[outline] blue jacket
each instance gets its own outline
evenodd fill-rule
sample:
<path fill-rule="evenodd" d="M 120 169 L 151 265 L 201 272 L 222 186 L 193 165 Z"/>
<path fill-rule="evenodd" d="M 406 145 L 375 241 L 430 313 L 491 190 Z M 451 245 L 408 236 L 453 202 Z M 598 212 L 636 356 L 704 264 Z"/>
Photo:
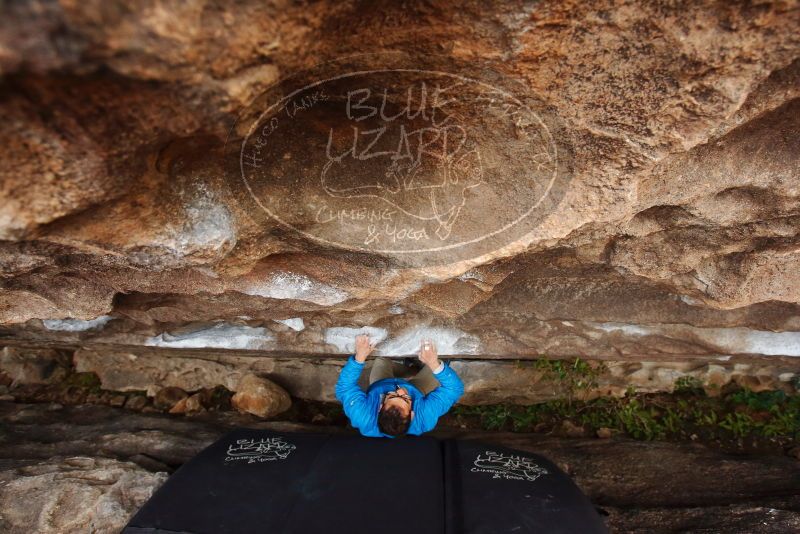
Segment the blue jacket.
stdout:
<path fill-rule="evenodd" d="M 376 381 L 365 392 L 357 383 L 365 364 L 357 362 L 352 354 L 341 371 L 335 388 L 336 398 L 342 402 L 344 411 L 354 427 L 359 429 L 362 435 L 370 437 L 394 437 L 380 432 L 377 422 L 382 394 L 403 386 L 412 398 L 412 408 L 414 415 L 407 434 L 419 435 L 434 428 L 440 416 L 445 414 L 464 392 L 463 383 L 456 373 L 444 362 L 444 369 L 435 375 L 441 385 L 426 395 L 403 378 L 388 378 Z"/>

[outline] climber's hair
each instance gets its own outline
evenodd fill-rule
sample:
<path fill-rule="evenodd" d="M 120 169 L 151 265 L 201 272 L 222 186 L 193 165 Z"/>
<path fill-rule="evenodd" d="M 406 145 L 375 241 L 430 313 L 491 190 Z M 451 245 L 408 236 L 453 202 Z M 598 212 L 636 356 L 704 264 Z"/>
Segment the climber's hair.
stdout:
<path fill-rule="evenodd" d="M 399 408 L 391 406 L 385 409 L 381 409 L 378 416 L 378 426 L 381 432 L 393 436 L 400 436 L 406 434 L 410 425 L 411 418 L 410 413 L 404 416 Z"/>

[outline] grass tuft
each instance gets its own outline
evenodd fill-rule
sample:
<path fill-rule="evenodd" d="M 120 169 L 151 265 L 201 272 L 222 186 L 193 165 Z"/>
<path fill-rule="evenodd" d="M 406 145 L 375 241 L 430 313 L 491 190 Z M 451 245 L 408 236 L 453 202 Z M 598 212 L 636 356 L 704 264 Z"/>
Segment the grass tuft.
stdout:
<path fill-rule="evenodd" d="M 611 428 L 638 440 L 655 440 L 688 438 L 701 431 L 708 439 L 774 438 L 795 443 L 800 437 L 800 395 L 789 395 L 781 391 L 769 391 L 755 392 L 746 388 L 739 389 L 717 397 L 708 397 L 697 383 L 686 381 L 676 386 L 674 394 L 643 394 L 630 390 L 623 398 L 603 397 L 585 401 L 561 399 L 528 406 L 504 404 L 477 406 L 456 406 L 453 411 L 455 417 L 477 417 L 485 430 L 508 430 L 516 432 L 528 432 L 556 428 L 565 420 L 581 425 L 590 433 L 602 428 Z"/>

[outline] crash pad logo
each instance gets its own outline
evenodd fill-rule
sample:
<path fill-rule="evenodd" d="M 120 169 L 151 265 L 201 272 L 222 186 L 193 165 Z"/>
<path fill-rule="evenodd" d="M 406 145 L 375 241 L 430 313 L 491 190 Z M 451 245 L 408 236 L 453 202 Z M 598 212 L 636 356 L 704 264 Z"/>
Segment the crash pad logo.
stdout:
<path fill-rule="evenodd" d="M 520 480 L 535 481 L 542 475 L 548 474 L 547 470 L 534 463 L 532 459 L 524 456 L 516 455 L 505 455 L 490 451 L 486 451 L 482 454 L 478 454 L 474 462 L 474 467 L 471 468 L 471 472 L 480 473 L 488 473 L 492 475 L 492 478 L 500 478 L 510 480 Z"/>
<path fill-rule="evenodd" d="M 450 263 L 489 253 L 529 234 L 560 202 L 569 176 L 569 152 L 558 139 L 556 118 L 505 89 L 466 74 L 411 68 L 393 56 L 360 63 L 330 62 L 279 82 L 253 103 L 240 117 L 235 130 L 239 173 L 248 196 L 271 218 L 315 241 L 341 248 L 391 256 L 400 263 L 413 266 Z"/>
<path fill-rule="evenodd" d="M 236 441 L 235 444 L 230 444 L 226 453 L 225 462 L 240 462 L 251 463 L 284 460 L 297 448 L 294 445 L 285 441 L 280 437 L 274 437 L 272 438 L 250 439 L 241 439 Z"/>

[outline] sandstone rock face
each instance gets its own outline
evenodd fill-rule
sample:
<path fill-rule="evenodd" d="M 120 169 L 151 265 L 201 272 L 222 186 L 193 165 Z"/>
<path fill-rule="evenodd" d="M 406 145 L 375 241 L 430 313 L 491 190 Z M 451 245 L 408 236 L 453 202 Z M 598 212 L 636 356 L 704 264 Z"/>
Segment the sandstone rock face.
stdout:
<path fill-rule="evenodd" d="M 13 383 L 30 384 L 43 384 L 57 382 L 64 378 L 69 362 L 68 356 L 64 353 L 53 349 L 29 349 L 14 347 L 4 347 L 0 353 L 0 372 L 6 375 Z"/>
<path fill-rule="evenodd" d="M 529 404 L 560 398 L 572 393 L 589 399 L 602 395 L 624 396 L 628 386 L 642 392 L 671 392 L 680 379 L 692 379 L 706 386 L 709 394 L 718 393 L 725 386 L 733 384 L 756 391 L 777 389 L 795 394 L 800 374 L 796 360 L 776 358 L 769 360 L 760 358 L 752 361 L 701 360 L 689 359 L 681 361 L 604 361 L 590 362 L 598 368 L 591 387 L 569 392 L 569 381 L 555 379 L 530 362 L 516 362 L 473 360 L 451 360 L 450 365 L 464 381 L 465 391 L 459 402 L 468 405 L 490 404 L 503 402 Z M 335 385 L 344 362 L 341 358 L 310 359 L 257 357 L 235 354 L 208 355 L 204 354 L 192 355 L 174 351 L 139 349 L 134 353 L 81 349 L 74 356 L 78 372 L 96 372 L 104 389 L 122 391 L 142 390 L 155 397 L 155 405 L 168 408 L 187 398 L 184 390 L 195 391 L 220 385 L 237 392 L 232 400 L 243 406 L 261 403 L 259 389 L 262 379 L 256 376 L 269 376 L 271 385 L 266 390 L 270 397 L 275 386 L 297 398 L 335 402 Z M 360 384 L 366 388 L 372 359 L 362 372 Z M 283 392 L 276 398 L 284 399 Z"/>
<path fill-rule="evenodd" d="M 237 385 L 236 393 L 231 400 L 232 405 L 241 412 L 253 414 L 266 419 L 288 410 L 291 406 L 291 399 L 285 390 L 271 381 L 252 374 L 246 374 Z"/>
<path fill-rule="evenodd" d="M 0 529 L 10 534 L 37 532 L 59 534 L 70 532 L 118 533 L 125 525 L 130 516 L 137 511 L 152 494 L 167 479 L 167 472 L 151 473 L 132 463 L 99 457 L 74 456 L 65 458 L 53 457 L 38 464 L 0 471 Z"/>
<path fill-rule="evenodd" d="M 384 337 L 376 355 L 406 355 L 421 336 L 442 340 L 440 354 L 527 359 L 539 355 L 651 361 L 656 357 L 800 356 L 800 44 L 797 1 L 751 4 L 716 2 L 493 2 L 490 10 L 471 1 L 413 4 L 322 1 L 310 6 L 278 1 L 152 3 L 111 1 L 4 4 L 0 25 L 0 335 L 40 343 L 174 347 L 212 354 L 225 348 L 290 355 L 348 353 L 341 334 L 367 328 Z M 275 93 L 298 95 L 275 103 Z M 240 374 L 221 382 L 232 389 Z"/>

